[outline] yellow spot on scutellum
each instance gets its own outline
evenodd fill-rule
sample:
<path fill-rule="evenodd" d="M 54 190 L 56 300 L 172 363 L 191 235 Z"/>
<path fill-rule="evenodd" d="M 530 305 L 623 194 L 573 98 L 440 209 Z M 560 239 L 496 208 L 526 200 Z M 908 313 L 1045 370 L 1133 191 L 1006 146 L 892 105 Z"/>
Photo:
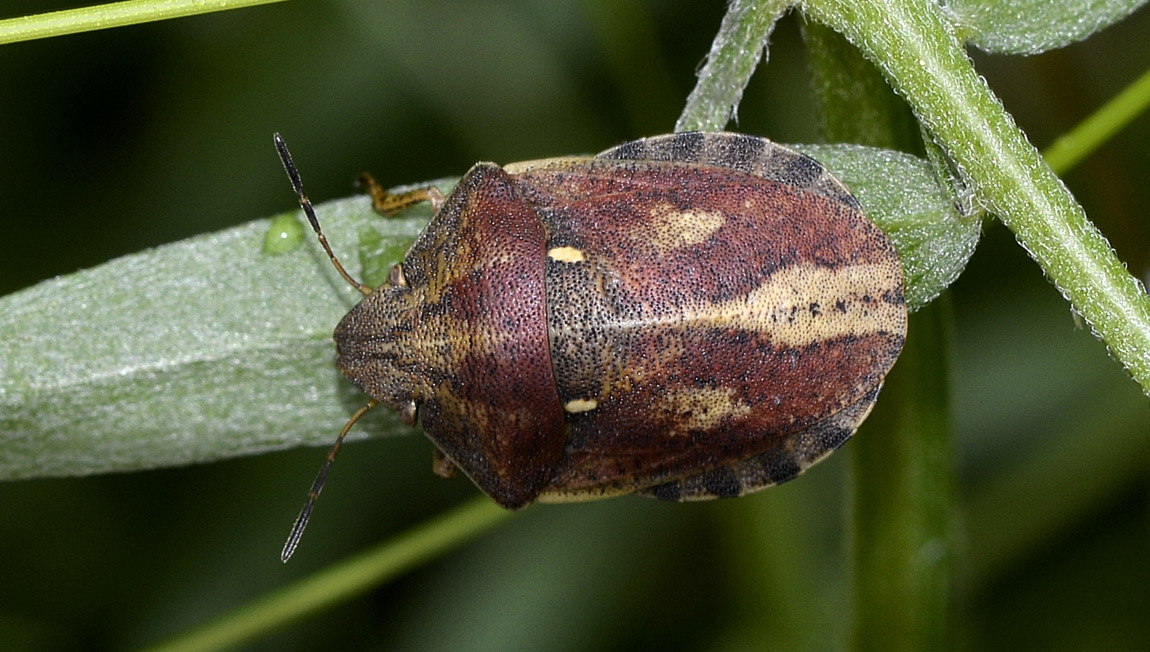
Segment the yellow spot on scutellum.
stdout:
<path fill-rule="evenodd" d="M 593 399 L 575 399 L 567 402 L 564 406 L 565 411 L 571 413 L 577 413 L 584 412 L 595 409 L 597 406 L 597 400 Z"/>
<path fill-rule="evenodd" d="M 551 248 L 547 253 L 548 257 L 559 262 L 573 263 L 585 261 L 585 259 L 582 251 L 576 248 L 568 246 Z"/>

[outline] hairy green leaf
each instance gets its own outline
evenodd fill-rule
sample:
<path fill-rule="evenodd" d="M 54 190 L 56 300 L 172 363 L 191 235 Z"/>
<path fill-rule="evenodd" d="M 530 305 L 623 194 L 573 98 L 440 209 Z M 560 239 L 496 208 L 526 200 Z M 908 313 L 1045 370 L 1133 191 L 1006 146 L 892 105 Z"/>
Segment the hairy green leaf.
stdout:
<path fill-rule="evenodd" d="M 298 445 L 329 443 L 348 414 L 365 400 L 354 387 L 341 379 L 333 361 L 332 328 L 360 295 L 339 278 L 314 240 L 290 252 L 266 251 L 269 232 L 275 242 L 285 230 L 280 216 L 130 255 L 88 270 L 51 280 L 0 299 L 0 479 L 69 475 L 184 464 Z M 325 229 L 338 252 L 346 252 L 365 228 L 398 245 L 399 256 L 428 218 L 379 220 L 364 197 L 319 206 Z M 392 431 L 403 427 L 384 409 L 363 430 Z"/>
<path fill-rule="evenodd" d="M 964 40 L 987 52 L 1018 54 L 1035 54 L 1062 47 L 1081 40 L 1121 20 L 1144 4 L 1146 0 L 1062 0 L 1055 2 L 1048 0 L 951 0 L 944 3 Z"/>

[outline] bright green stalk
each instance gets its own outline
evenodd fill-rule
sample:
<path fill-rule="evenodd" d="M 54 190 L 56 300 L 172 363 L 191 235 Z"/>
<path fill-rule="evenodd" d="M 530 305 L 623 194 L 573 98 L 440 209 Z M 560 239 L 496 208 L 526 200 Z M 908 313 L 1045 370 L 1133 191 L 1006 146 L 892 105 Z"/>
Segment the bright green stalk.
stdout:
<path fill-rule="evenodd" d="M 692 91 L 675 126 L 675 132 L 698 130 L 720 130 L 733 118 L 747 83 L 761 58 L 765 61 L 767 55 L 766 44 L 777 20 L 790 5 L 790 0 L 733 0 L 725 16 L 707 58 L 707 62 L 699 72 L 699 82 Z"/>
<path fill-rule="evenodd" d="M 1150 69 L 1144 74 L 1066 134 L 1062 135 L 1043 152 L 1043 156 L 1054 171 L 1062 175 L 1095 150 L 1136 117 L 1142 114 L 1150 105 Z"/>
<path fill-rule="evenodd" d="M 428 561 L 439 557 L 515 514 L 497 506 L 484 495 L 388 541 L 245 606 L 232 610 L 224 617 L 152 648 L 148 652 L 199 652 L 226 649 L 265 635 L 297 619 L 343 602 Z"/>
<path fill-rule="evenodd" d="M 124 0 L 126 1 L 0 20 L 0 44 L 30 40 L 175 18 L 284 1 L 280 0 Z"/>

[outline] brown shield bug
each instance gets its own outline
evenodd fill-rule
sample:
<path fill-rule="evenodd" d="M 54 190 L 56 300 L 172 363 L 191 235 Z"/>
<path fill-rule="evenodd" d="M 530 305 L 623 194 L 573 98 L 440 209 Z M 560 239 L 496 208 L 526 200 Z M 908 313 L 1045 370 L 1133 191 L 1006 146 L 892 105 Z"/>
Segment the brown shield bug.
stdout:
<path fill-rule="evenodd" d="M 864 216 L 855 197 L 816 160 L 762 138 L 730 133 L 682 133 L 629 142 L 590 158 L 562 158 L 505 165 L 477 163 L 446 198 L 433 188 L 393 196 L 366 179 L 376 210 L 386 214 L 421 201 L 430 201 L 436 214 L 382 287 L 372 289 L 354 281 L 331 253 L 283 140 L 276 135 L 276 147 L 314 230 L 339 273 L 366 296 L 335 329 L 339 368 L 372 399 L 343 427 L 282 552 L 285 562 L 296 546 L 342 438 L 362 413 L 383 402 L 413 425 L 418 417 L 438 452 L 436 471 L 446 476 L 457 467 L 497 503 L 513 510 L 537 501 L 579 501 L 632 493 L 679 501 L 737 496 L 794 478 L 846 442 L 869 412 L 904 341 L 907 320 L 900 261 L 885 234 Z"/>

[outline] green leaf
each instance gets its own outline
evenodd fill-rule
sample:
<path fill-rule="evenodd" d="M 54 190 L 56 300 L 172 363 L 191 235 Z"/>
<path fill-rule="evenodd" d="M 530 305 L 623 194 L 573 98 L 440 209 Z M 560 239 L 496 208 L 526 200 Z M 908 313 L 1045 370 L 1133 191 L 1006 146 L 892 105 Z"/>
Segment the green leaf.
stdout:
<path fill-rule="evenodd" d="M 1035 54 L 1062 47 L 1081 40 L 1121 20 L 1144 4 L 1146 0 L 1062 0 L 1055 2 L 1048 0 L 953 0 L 945 3 L 950 18 L 966 41 L 984 51 L 996 53 Z"/>
<path fill-rule="evenodd" d="M 0 479 L 82 474 L 184 464 L 299 445 L 329 443 L 350 412 L 365 401 L 356 388 L 341 379 L 333 361 L 332 328 L 360 295 L 339 278 L 314 240 L 288 253 L 267 253 L 266 239 L 284 232 L 282 215 L 131 255 L 82 272 L 50 280 L 0 300 Z M 384 220 L 372 213 L 368 199 L 358 198 L 321 205 L 318 211 L 330 241 L 346 256 L 362 231 L 376 233 L 396 261 L 429 217 L 423 206 L 420 217 Z M 409 432 L 387 410 L 381 410 L 359 429 L 379 433 Z"/>

